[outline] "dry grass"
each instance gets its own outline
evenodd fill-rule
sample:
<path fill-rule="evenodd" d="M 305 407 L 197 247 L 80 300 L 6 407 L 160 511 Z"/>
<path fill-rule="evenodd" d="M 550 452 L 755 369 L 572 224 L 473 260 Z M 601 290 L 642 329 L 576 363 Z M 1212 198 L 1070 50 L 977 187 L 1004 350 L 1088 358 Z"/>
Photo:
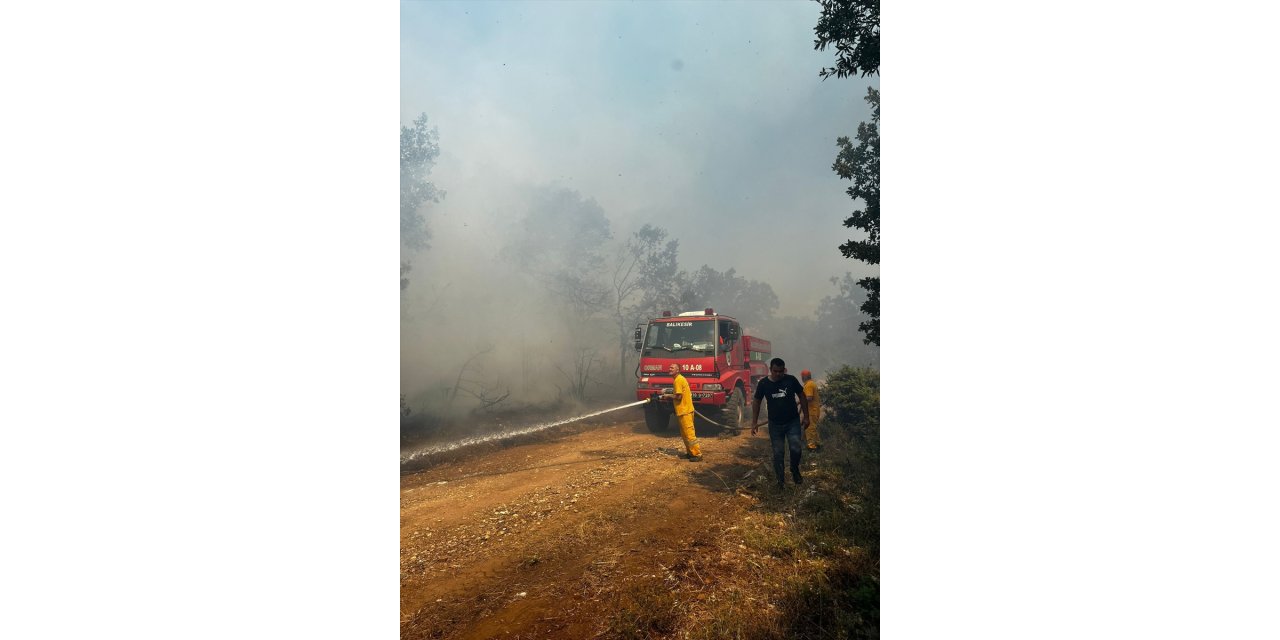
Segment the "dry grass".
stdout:
<path fill-rule="evenodd" d="M 599 638 L 668 638 L 770 640 L 787 638 L 842 639 L 879 638 L 879 498 L 878 441 L 828 425 L 824 432 L 824 452 L 806 459 L 806 484 L 777 490 L 765 462 L 751 480 L 742 482 L 729 503 L 739 510 L 740 524 L 725 531 L 706 534 L 663 575 L 616 586 L 612 601 L 614 614 L 606 620 Z"/>
<path fill-rule="evenodd" d="M 664 579 L 650 575 L 633 581 L 622 590 L 613 595 L 612 607 L 615 612 L 608 621 L 600 637 L 623 639 L 644 639 L 665 637 L 675 631 L 679 626 L 684 613 L 675 595 L 668 587 Z"/>

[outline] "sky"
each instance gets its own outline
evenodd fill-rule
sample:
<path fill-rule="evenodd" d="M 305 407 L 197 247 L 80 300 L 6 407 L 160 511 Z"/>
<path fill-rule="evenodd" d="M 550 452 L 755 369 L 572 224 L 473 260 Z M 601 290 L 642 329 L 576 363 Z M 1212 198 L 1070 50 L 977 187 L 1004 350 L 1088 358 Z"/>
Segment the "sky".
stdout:
<path fill-rule="evenodd" d="M 406 2 L 401 4 L 401 125 L 407 125 L 422 112 L 439 131 L 441 155 L 430 179 L 448 195 L 426 212 L 435 247 L 462 245 L 480 247 L 522 212 L 522 196 L 533 186 L 567 186 L 600 203 L 617 237 L 624 237 L 648 222 L 664 228 L 680 241 L 681 268 L 691 271 L 705 264 L 770 284 L 782 303 L 777 315 L 811 316 L 821 298 L 837 292 L 827 279 L 850 271 L 857 277 L 877 272 L 838 253 L 838 245 L 858 233 L 840 224 L 856 204 L 844 193 L 849 184 L 831 171 L 839 135 L 854 136 L 858 123 L 871 117 L 863 96 L 879 79 L 820 79 L 817 71 L 834 63 L 834 53 L 813 50 L 813 28 L 821 12 L 814 2 L 708 3 L 499 3 Z"/>

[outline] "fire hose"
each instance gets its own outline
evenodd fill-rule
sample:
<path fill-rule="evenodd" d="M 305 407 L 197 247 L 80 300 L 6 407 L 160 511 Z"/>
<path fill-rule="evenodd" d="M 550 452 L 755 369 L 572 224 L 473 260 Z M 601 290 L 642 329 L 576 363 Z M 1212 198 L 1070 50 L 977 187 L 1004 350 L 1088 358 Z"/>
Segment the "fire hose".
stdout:
<path fill-rule="evenodd" d="M 710 423 L 725 429 L 737 431 L 742 431 L 750 429 L 750 427 L 741 427 L 724 425 L 700 413 L 695 406 L 694 413 L 698 416 Z M 660 402 L 658 393 L 649 398 L 649 401 L 655 403 Z"/>
<path fill-rule="evenodd" d="M 725 429 L 741 431 L 748 429 L 748 427 L 733 427 L 719 423 L 698 412 L 695 407 L 694 413 L 710 423 L 721 427 Z"/>

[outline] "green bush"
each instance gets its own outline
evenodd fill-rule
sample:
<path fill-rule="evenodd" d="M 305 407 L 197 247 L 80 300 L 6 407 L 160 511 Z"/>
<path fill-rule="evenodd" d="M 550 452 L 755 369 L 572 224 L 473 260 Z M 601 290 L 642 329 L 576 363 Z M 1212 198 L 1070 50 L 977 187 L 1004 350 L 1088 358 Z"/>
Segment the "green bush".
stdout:
<path fill-rule="evenodd" d="M 829 375 L 822 390 L 822 398 L 824 419 L 838 424 L 840 428 L 861 439 L 873 438 L 878 440 L 879 430 L 879 372 L 875 369 L 850 367 L 846 365 Z"/>
<path fill-rule="evenodd" d="M 858 503 L 859 507 L 843 514 L 840 523 L 818 522 L 823 529 L 835 528 L 878 558 L 879 547 L 879 370 L 845 366 L 828 376 L 822 395 L 824 407 L 824 426 L 831 435 L 832 451 L 828 459 L 832 472 L 840 478 L 840 484 Z"/>

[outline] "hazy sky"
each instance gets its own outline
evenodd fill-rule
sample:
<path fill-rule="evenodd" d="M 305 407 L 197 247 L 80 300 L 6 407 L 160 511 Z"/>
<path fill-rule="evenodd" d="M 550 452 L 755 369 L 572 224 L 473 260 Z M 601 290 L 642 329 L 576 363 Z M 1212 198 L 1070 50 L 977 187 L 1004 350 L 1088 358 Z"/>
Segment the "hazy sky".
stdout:
<path fill-rule="evenodd" d="M 680 242 L 680 266 L 691 271 L 704 264 L 769 283 L 781 299 L 780 315 L 810 315 L 821 297 L 836 292 L 826 279 L 846 272 L 871 273 L 864 264 L 843 258 L 836 247 L 853 233 L 840 224 L 854 204 L 843 191 L 850 185 L 831 170 L 838 135 L 854 135 L 859 121 L 869 120 L 865 79 L 819 79 L 818 70 L 833 63 L 833 53 L 813 50 L 813 29 L 820 11 L 814 2 L 709 3 L 491 3 L 407 2 L 401 4 L 401 125 L 425 112 L 440 134 L 441 157 L 430 178 L 449 195 L 427 213 L 434 244 L 476 242 L 523 214 L 521 195 L 529 186 L 553 184 L 572 188 L 602 205 L 618 238 L 649 222 L 667 228 Z"/>

